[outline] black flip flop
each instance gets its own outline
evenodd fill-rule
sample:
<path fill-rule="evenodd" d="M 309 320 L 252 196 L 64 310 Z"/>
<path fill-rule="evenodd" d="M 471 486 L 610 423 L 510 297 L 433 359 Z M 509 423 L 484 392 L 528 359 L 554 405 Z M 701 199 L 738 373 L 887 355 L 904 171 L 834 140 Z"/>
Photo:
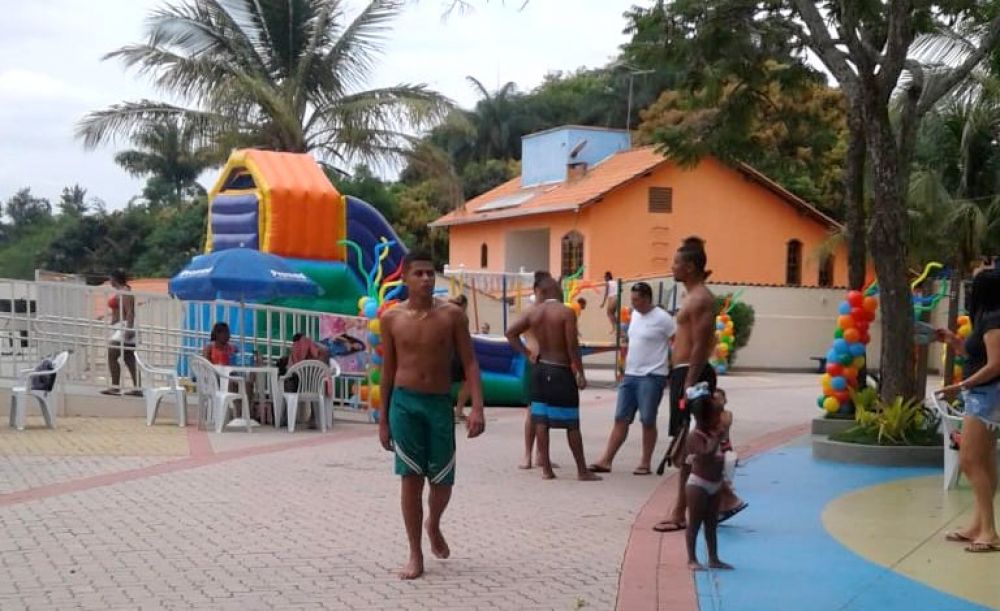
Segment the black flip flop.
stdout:
<path fill-rule="evenodd" d="M 728 520 L 748 507 L 749 503 L 744 501 L 738 505 L 726 511 L 720 513 L 717 523 L 722 523 Z"/>
<path fill-rule="evenodd" d="M 671 520 L 664 520 L 654 525 L 653 530 L 657 532 L 664 533 L 674 532 L 686 530 L 687 526 L 685 523 Z"/>

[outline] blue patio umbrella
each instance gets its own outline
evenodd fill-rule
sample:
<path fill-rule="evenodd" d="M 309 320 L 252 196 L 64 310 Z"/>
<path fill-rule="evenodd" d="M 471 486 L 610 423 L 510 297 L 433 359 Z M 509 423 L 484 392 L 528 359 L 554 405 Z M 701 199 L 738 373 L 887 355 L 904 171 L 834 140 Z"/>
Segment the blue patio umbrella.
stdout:
<path fill-rule="evenodd" d="M 291 268 L 279 257 L 248 248 L 231 248 L 196 257 L 180 272 L 168 281 L 168 292 L 182 300 L 231 300 L 240 302 L 240 345 L 244 346 L 244 300 L 254 301 L 284 296 L 315 296 L 321 293 L 320 287 L 302 273 Z M 231 426 L 243 426 L 243 419 L 231 421 Z"/>
<path fill-rule="evenodd" d="M 196 257 L 180 272 L 168 281 L 168 290 L 172 295 L 185 300 L 209 300 L 222 299 L 243 301 L 248 300 L 252 301 L 278 297 L 305 296 L 317 296 L 320 292 L 320 287 L 302 273 L 293 269 L 279 257 L 248 248 L 231 248 Z"/>

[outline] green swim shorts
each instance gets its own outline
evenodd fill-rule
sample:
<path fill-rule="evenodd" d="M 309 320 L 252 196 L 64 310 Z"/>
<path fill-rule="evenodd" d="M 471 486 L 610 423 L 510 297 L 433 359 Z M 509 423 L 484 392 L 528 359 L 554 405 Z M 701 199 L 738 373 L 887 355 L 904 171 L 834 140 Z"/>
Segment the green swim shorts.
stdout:
<path fill-rule="evenodd" d="M 425 476 L 431 484 L 450 485 L 454 484 L 455 462 L 455 439 L 452 401 L 449 395 L 420 393 L 397 387 L 392 390 L 389 411 L 389 426 L 395 450 L 395 473 L 400 476 L 413 475 Z"/>

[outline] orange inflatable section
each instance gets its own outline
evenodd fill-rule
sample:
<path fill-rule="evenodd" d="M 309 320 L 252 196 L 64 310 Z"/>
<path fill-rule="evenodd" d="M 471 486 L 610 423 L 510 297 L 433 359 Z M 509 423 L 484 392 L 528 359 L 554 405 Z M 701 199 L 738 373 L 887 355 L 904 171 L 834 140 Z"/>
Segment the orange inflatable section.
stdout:
<path fill-rule="evenodd" d="M 281 153 L 257 150 L 244 150 L 245 164 L 256 179 L 258 191 L 261 196 L 260 211 L 263 216 L 263 231 L 260 244 L 262 251 L 290 258 L 330 260 L 344 260 L 345 248 L 337 243 L 346 236 L 346 209 L 343 199 L 311 156 L 304 154 Z"/>

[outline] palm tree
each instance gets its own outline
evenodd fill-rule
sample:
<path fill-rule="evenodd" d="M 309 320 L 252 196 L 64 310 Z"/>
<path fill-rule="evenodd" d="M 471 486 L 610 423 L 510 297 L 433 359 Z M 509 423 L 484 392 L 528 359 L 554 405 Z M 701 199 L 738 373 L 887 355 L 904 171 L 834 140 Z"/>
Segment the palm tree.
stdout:
<path fill-rule="evenodd" d="M 115 157 L 115 162 L 130 174 L 137 177 L 146 176 L 168 187 L 174 199 L 179 200 L 185 195 L 198 193 L 201 189 L 196 180 L 205 169 L 218 165 L 222 158 L 217 149 L 198 146 L 197 135 L 190 125 L 179 126 L 176 117 L 160 123 L 144 125 L 142 130 L 134 134 L 132 139 L 137 148 L 120 152 Z"/>
<path fill-rule="evenodd" d="M 466 76 L 467 80 L 480 96 L 475 108 L 469 117 L 477 129 L 478 149 L 481 153 L 483 160 L 497 158 L 518 158 L 520 154 L 519 141 L 520 134 L 512 124 L 515 119 L 512 107 L 513 98 L 517 95 L 516 83 L 508 82 L 494 92 L 490 92 L 479 80 L 472 76 Z"/>
<path fill-rule="evenodd" d="M 291 152 L 313 152 L 340 170 L 359 162 L 381 163 L 406 153 L 415 138 L 408 130 L 419 130 L 438 120 L 451 106 L 445 98 L 423 86 L 406 84 L 367 90 L 361 88 L 370 76 L 387 35 L 389 22 L 402 11 L 405 0 L 373 0 L 349 23 L 341 0 L 179 0 L 151 13 L 146 42 L 125 46 L 106 55 L 151 78 L 154 84 L 184 104 L 180 105 L 153 100 L 127 101 L 89 114 L 77 125 L 77 135 L 88 149 L 119 137 L 128 137 L 150 130 L 150 126 L 178 119 L 200 144 L 255 146 Z"/>

